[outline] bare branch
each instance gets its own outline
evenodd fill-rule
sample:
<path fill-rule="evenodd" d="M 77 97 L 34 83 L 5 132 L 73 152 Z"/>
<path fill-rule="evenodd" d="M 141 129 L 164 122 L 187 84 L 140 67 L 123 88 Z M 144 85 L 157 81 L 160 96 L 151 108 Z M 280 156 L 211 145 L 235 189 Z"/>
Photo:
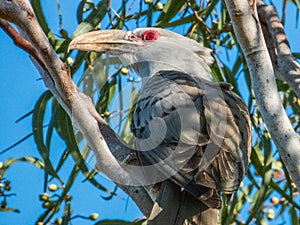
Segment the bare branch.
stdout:
<path fill-rule="evenodd" d="M 130 171 L 124 169 L 121 162 L 133 151 L 125 146 L 105 122 L 98 114 L 88 96 L 81 93 L 72 80 L 70 74 L 69 67 L 62 62 L 58 57 L 56 53 L 49 43 L 48 40 L 37 21 L 33 10 L 28 0 L 12 0 L 10 1 L 0 1 L 0 12 L 1 24 L 11 37 L 16 41 L 19 46 L 32 55 L 33 61 L 40 73 L 46 85 L 71 118 L 75 127 L 83 133 L 95 155 L 97 160 L 97 168 L 113 180 L 119 182 L 118 186 L 131 196 L 146 216 L 149 215 L 153 205 L 153 202 L 146 191 L 140 186 L 135 186 L 131 187 L 125 184 L 136 183 L 135 174 L 130 174 Z M 23 37 L 10 26 L 7 26 L 7 21 L 15 23 L 22 31 L 25 37 Z M 104 137 L 113 143 L 108 146 L 99 129 L 105 133 Z"/>
<path fill-rule="evenodd" d="M 225 2 L 233 24 L 235 34 L 245 56 L 250 73 L 254 92 L 261 112 L 264 120 L 280 154 L 293 180 L 300 190 L 300 143 L 299 138 L 295 132 L 284 110 L 278 93 L 271 60 L 267 50 L 261 28 L 258 19 L 252 14 L 247 0 L 226 0 Z"/>
<path fill-rule="evenodd" d="M 273 68 L 279 72 L 279 78 L 287 82 L 294 91 L 300 99 L 300 66 L 296 59 L 293 57 L 287 37 L 284 31 L 284 28 L 280 20 L 276 10 L 274 6 L 270 5 L 265 5 L 263 1 L 259 0 L 257 3 L 258 9 L 258 13 L 260 21 L 267 26 L 267 27 L 276 49 L 276 57 L 272 61 L 276 68 Z M 264 31 L 265 39 L 267 34 Z M 265 40 L 270 40 L 269 38 Z"/>

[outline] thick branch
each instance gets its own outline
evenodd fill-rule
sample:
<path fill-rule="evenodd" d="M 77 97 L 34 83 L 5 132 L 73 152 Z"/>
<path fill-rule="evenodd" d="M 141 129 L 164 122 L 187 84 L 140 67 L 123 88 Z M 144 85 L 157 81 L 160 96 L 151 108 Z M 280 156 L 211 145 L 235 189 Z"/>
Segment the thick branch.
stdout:
<path fill-rule="evenodd" d="M 258 8 L 258 13 L 260 21 L 266 25 L 271 36 L 274 44 L 276 48 L 276 62 L 272 64 L 275 65 L 280 74 L 280 78 L 287 82 L 294 91 L 300 99 L 300 66 L 296 59 L 294 58 L 290 49 L 289 43 L 286 35 L 284 31 L 284 28 L 280 20 L 276 10 L 274 6 L 270 5 L 265 5 L 263 1 L 259 0 L 257 4 Z"/>
<path fill-rule="evenodd" d="M 235 34 L 245 56 L 250 73 L 255 96 L 264 120 L 280 154 L 293 180 L 300 190 L 300 143 L 299 138 L 295 132 L 284 110 L 278 93 L 271 60 L 267 50 L 263 35 L 258 21 L 252 14 L 247 0 L 226 0 L 225 2 L 233 24 Z"/>
<path fill-rule="evenodd" d="M 134 174 L 130 174 L 130 171 L 124 169 L 119 161 L 123 161 L 127 158 L 125 157 L 133 151 L 126 147 L 115 135 L 109 127 L 97 113 L 90 99 L 80 91 L 73 82 L 71 78 L 69 68 L 58 58 L 56 53 L 51 46 L 37 21 L 30 3 L 26 0 L 16 0 L 6 1 L 0 0 L 0 16 L 2 24 L 6 30 L 12 28 L 6 25 L 5 20 L 15 23 L 22 31 L 26 39 L 22 38 L 22 36 L 14 30 L 10 30 L 9 34 L 14 40 L 17 45 L 22 46 L 32 56 L 33 61 L 40 73 L 46 85 L 71 118 L 76 128 L 80 130 L 86 138 L 89 145 L 95 154 L 97 161 L 97 168 L 113 180 L 118 182 L 118 186 L 131 196 L 146 216 L 148 216 L 152 208 L 153 202 L 145 190 L 140 186 L 135 186 L 131 187 L 123 184 L 137 183 Z M 109 146 L 114 149 L 109 148 L 99 129 L 100 127 L 106 131 L 110 131 L 113 136 L 105 136 L 114 140 L 114 145 Z"/>

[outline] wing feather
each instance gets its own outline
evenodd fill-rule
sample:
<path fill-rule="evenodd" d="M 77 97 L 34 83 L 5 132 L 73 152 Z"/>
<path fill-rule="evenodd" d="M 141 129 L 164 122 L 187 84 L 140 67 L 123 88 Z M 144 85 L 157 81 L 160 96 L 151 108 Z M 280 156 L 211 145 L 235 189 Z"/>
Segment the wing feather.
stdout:
<path fill-rule="evenodd" d="M 175 71 L 162 71 L 149 79 L 144 86 L 137 102 L 131 127 L 132 131 L 137 138 L 136 145 L 150 151 L 138 151 L 138 155 L 142 165 L 157 165 L 157 171 L 188 191 L 201 200 L 206 196 L 206 204 L 212 207 L 217 207 L 221 202 L 216 202 L 216 193 L 220 191 L 230 194 L 236 191 L 248 168 L 251 146 L 251 125 L 247 108 L 241 98 L 229 89 L 227 84 L 219 84 L 200 80 L 183 73 Z M 153 148 L 153 136 L 158 142 Z M 207 200 L 207 196 L 211 196 L 211 202 Z"/>

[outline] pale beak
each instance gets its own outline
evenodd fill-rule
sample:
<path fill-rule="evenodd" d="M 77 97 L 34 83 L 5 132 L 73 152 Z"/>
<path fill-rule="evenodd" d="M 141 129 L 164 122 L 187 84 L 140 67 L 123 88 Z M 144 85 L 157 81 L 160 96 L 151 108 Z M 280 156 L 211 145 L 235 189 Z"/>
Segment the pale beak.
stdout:
<path fill-rule="evenodd" d="M 79 36 L 72 40 L 70 44 L 68 49 L 71 50 L 75 49 L 80 50 L 87 51 L 91 51 L 104 53 L 108 51 L 113 51 L 114 53 L 121 52 L 125 52 L 130 50 L 130 46 L 134 46 L 141 45 L 137 41 L 128 39 L 129 35 L 130 35 L 128 31 L 120 30 L 99 30 L 97 31 L 93 31 Z"/>

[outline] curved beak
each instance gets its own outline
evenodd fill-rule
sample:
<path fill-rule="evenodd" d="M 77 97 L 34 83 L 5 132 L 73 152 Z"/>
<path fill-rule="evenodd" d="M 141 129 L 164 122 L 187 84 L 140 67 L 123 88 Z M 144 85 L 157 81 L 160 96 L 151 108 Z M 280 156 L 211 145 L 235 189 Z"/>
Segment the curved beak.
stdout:
<path fill-rule="evenodd" d="M 120 30 L 100 30 L 96 31 L 93 31 L 79 36 L 72 40 L 69 46 L 68 50 L 72 50 L 74 49 L 86 51 L 92 51 L 104 53 L 108 51 L 113 51 L 113 53 L 124 52 L 128 51 L 131 48 L 128 46 L 134 46 L 139 45 L 139 43 L 128 39 L 128 31 Z"/>

